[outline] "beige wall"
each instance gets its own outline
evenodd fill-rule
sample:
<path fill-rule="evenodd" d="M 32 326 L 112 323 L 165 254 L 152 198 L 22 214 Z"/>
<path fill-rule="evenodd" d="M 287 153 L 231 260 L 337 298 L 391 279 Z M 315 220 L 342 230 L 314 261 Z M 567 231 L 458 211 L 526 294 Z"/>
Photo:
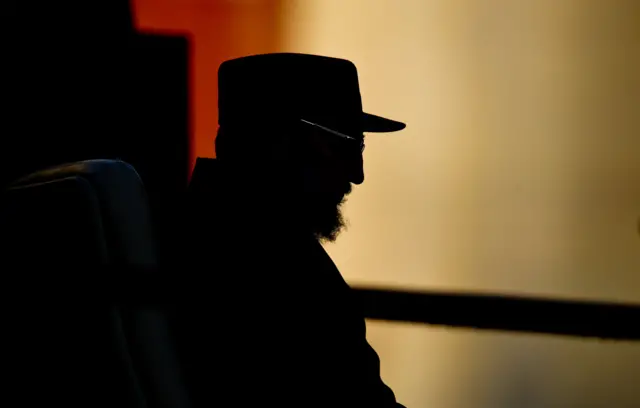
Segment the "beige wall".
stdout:
<path fill-rule="evenodd" d="M 501 0 L 287 0 L 284 51 L 310 52 L 348 58 L 358 65 L 365 110 L 406 121 L 409 127 L 399 134 L 367 137 L 366 182 L 355 190 L 345 210 L 352 226 L 329 251 L 349 282 L 413 288 L 497 291 L 640 302 L 640 86 L 640 1 L 540 0 L 532 2 Z M 640 346 L 632 344 L 613 344 L 548 337 L 505 335 L 369 322 L 369 338 L 381 355 L 384 375 L 401 400 L 412 407 L 631 407 L 640 405 L 640 391 L 630 376 L 640 377 Z"/>

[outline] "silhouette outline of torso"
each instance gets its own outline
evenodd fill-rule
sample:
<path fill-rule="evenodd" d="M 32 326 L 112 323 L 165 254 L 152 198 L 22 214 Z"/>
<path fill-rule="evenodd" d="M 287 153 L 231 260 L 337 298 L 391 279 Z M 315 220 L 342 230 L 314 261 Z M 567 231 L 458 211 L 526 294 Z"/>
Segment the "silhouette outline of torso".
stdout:
<path fill-rule="evenodd" d="M 188 220 L 183 244 L 184 258 L 189 260 L 189 270 L 180 269 L 186 279 L 190 301 L 179 311 L 178 342 L 188 384 L 198 406 L 224 401 L 240 406 L 275 405 L 279 406 L 398 407 L 393 392 L 381 381 L 378 356 L 366 341 L 365 321 L 351 294 L 351 290 L 318 240 L 295 222 L 295 210 L 289 209 L 286 215 L 278 211 L 278 205 L 264 196 L 268 191 L 232 176 L 215 159 L 198 159 L 190 190 L 191 197 L 185 210 Z"/>

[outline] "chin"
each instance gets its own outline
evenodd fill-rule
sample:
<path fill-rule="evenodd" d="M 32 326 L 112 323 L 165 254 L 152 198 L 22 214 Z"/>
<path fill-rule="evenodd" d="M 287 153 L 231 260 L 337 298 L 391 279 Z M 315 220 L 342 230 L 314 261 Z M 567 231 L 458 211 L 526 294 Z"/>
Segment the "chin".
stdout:
<path fill-rule="evenodd" d="M 347 227 L 341 209 L 342 204 L 346 201 L 347 196 L 351 191 L 351 185 L 347 184 L 339 193 L 334 192 L 318 192 L 306 195 L 307 221 L 312 232 L 317 239 L 322 242 L 334 242 L 342 231 Z"/>
<path fill-rule="evenodd" d="M 345 221 L 339 205 L 331 207 L 331 210 L 321 214 L 316 213 L 317 216 L 313 225 L 314 226 L 313 230 L 316 238 L 323 242 L 334 242 L 342 231 L 346 228 L 346 223 Z"/>

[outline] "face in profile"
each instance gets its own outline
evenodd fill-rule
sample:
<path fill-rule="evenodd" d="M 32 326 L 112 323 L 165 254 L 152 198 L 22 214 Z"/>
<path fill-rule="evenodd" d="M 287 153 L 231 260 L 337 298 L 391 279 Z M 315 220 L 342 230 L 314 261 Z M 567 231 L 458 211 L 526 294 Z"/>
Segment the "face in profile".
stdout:
<path fill-rule="evenodd" d="M 321 132 L 315 132 L 310 135 L 310 144 L 311 150 L 308 161 L 304 162 L 304 205 L 308 224 L 319 240 L 333 242 L 347 225 L 342 212 L 342 207 L 352 190 L 352 184 L 361 184 L 364 178 L 362 167 L 363 160 L 361 143 L 356 141 L 340 139 L 335 136 Z"/>

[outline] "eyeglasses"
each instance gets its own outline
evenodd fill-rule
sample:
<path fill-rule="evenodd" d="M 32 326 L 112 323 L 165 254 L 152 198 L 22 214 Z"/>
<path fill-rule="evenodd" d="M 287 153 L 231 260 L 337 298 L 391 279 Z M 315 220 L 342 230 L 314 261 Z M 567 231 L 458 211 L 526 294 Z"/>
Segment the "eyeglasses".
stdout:
<path fill-rule="evenodd" d="M 339 137 L 343 139 L 348 140 L 351 142 L 358 143 L 361 152 L 363 152 L 365 148 L 364 138 L 361 139 L 341 133 L 323 126 L 303 119 L 299 119 L 304 123 L 312 126 Z"/>

